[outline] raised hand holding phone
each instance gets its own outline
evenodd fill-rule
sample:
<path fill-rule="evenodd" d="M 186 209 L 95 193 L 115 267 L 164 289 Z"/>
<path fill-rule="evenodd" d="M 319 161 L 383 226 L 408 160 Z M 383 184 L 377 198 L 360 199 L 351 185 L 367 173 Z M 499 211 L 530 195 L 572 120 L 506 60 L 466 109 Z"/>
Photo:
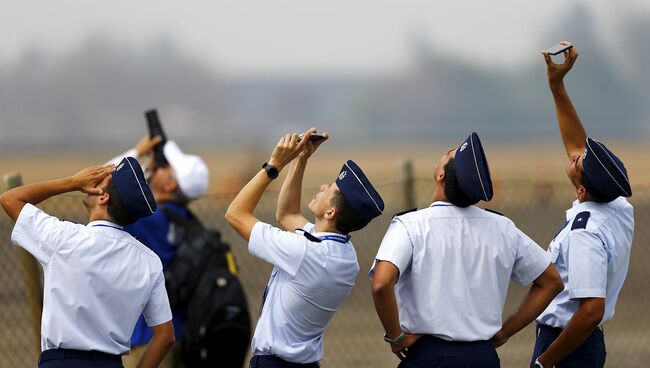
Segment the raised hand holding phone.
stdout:
<path fill-rule="evenodd" d="M 565 56 L 565 61 L 561 64 L 554 63 L 549 52 L 545 51 L 542 52 L 547 65 L 547 74 L 550 85 L 561 83 L 564 77 L 572 68 L 578 56 L 578 53 L 575 47 L 568 41 L 562 41 L 558 44 L 566 48 L 563 52 Z"/>
<path fill-rule="evenodd" d="M 316 133 L 316 128 L 312 128 L 307 132 L 311 132 L 310 140 L 305 146 L 305 147 L 299 155 L 298 157 L 301 159 L 308 159 L 320 145 L 324 142 L 329 138 L 329 133 L 325 132 L 321 134 Z M 302 139 L 303 133 L 298 137 Z"/>

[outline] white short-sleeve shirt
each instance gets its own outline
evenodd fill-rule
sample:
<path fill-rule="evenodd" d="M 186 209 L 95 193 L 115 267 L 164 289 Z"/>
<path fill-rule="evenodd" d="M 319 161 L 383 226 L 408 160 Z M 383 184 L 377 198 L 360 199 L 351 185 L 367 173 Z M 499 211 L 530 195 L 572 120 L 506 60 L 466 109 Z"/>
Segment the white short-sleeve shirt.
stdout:
<path fill-rule="evenodd" d="M 627 274 L 633 237 L 634 227 L 633 207 L 624 197 L 620 197 L 608 203 L 598 203 L 590 201 L 581 203 L 575 201 L 572 208 L 567 211 L 565 225 L 550 243 L 548 252 L 565 285 L 565 289 L 558 295 L 537 319 L 538 323 L 554 327 L 564 328 L 577 310 L 580 298 L 605 298 L 605 310 L 601 325 L 613 317 L 617 299 Z"/>
<path fill-rule="evenodd" d="M 274 265 L 266 291 L 265 302 L 252 339 L 252 351 L 254 355 L 274 355 L 290 362 L 301 363 L 309 363 L 321 360 L 323 356 L 323 332 L 336 311 L 352 289 L 359 269 L 355 250 L 348 237 L 331 233 L 316 233 L 314 224 L 306 224 L 303 230 L 322 240 L 317 242 L 308 239 L 300 232 L 288 232 L 259 221 L 252 230 L 248 247 L 251 254 Z"/>
<path fill-rule="evenodd" d="M 130 349 L 130 338 L 139 315 L 143 312 L 148 325 L 154 326 L 170 321 L 172 317 L 160 260 L 153 252 L 115 224 L 105 221 L 94 221 L 85 226 L 61 220 L 47 214 L 31 204 L 26 204 L 20 213 L 12 233 L 12 241 L 32 254 L 44 269 L 44 293 L 41 332 L 41 350 L 61 348 L 87 351 L 92 350 L 118 355 L 128 353 Z"/>
<path fill-rule="evenodd" d="M 372 279 L 377 261 L 389 261 L 399 269 L 399 278 L 395 287 L 401 328 L 407 333 L 432 335 L 449 341 L 477 341 L 490 339 L 501 328 L 503 308 L 510 279 L 523 286 L 529 284 L 545 271 L 550 263 L 550 258 L 543 249 L 516 227 L 512 221 L 505 217 L 473 206 L 461 208 L 446 202 L 435 202 L 428 208 L 394 217 L 383 239 L 369 274 Z"/>

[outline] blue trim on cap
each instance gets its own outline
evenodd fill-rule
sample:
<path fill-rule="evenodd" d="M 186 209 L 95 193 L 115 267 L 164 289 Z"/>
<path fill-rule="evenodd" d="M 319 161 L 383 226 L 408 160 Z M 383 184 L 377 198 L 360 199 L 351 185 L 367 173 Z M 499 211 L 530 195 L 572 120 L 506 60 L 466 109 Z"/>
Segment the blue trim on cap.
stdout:
<path fill-rule="evenodd" d="M 586 142 L 593 155 L 597 160 L 602 167 L 612 180 L 627 197 L 632 195 L 626 191 L 607 168 L 603 162 L 600 159 L 596 153 L 596 151 L 591 147 L 590 140 L 596 143 L 605 153 L 612 163 L 623 177 L 630 187 L 630 184 L 626 174 L 619 168 L 615 161 L 609 154 L 607 149 L 601 143 L 591 139 L 587 138 Z"/>
<path fill-rule="evenodd" d="M 489 201 L 481 176 L 481 172 L 478 165 L 478 161 L 476 156 L 476 152 L 474 146 L 474 142 L 473 138 L 476 133 L 474 133 L 470 136 L 470 140 L 475 166 L 477 171 L 480 184 L 484 195 L 484 199 L 485 201 Z"/>
<path fill-rule="evenodd" d="M 368 195 L 375 205 L 380 213 L 381 214 L 383 213 L 382 209 L 379 206 L 361 180 L 354 171 L 348 164 L 347 161 L 345 164 L 348 168 L 354 175 Z"/>
<path fill-rule="evenodd" d="M 150 204 L 139 180 L 136 180 L 136 182 L 149 209 L 152 215 L 155 211 L 152 208 Z M 133 173 L 136 178 L 138 177 L 134 168 L 130 161 L 131 160 L 126 159 Z"/>

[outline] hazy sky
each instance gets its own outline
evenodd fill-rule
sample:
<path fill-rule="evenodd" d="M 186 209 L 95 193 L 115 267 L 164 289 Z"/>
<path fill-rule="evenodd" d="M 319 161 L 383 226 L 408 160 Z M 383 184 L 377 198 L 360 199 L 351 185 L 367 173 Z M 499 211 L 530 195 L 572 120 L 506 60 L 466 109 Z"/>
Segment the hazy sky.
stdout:
<path fill-rule="evenodd" d="M 551 27 L 556 30 L 569 20 L 564 16 L 574 4 L 579 4 L 596 17 L 603 42 L 615 44 L 617 34 L 610 31 L 617 21 L 640 11 L 650 13 L 650 0 L 557 0 L 535 1 L 508 0 L 494 1 L 459 0 L 449 1 L 326 0 L 318 1 L 301 0 L 219 1 L 215 0 L 177 1 L 141 0 L 82 1 L 0 0 L 0 66 L 15 63 L 28 49 L 36 47 L 56 56 L 63 55 L 93 35 L 103 34 L 130 47 L 139 48 L 150 42 L 168 38 L 182 51 L 215 70 L 237 74 L 277 72 L 360 73 L 388 72 L 406 67 L 412 59 L 409 42 L 418 36 L 428 38 L 439 52 L 447 52 L 464 60 L 489 65 L 517 66 L 537 57 L 540 49 L 551 45 L 555 40 L 544 39 Z"/>

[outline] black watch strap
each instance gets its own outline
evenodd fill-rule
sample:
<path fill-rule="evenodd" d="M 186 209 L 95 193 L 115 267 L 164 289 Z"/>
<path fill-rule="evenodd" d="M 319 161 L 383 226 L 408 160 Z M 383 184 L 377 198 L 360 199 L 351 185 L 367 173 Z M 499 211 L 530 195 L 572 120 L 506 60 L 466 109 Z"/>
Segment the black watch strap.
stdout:
<path fill-rule="evenodd" d="M 269 178 L 274 179 L 278 177 L 279 173 L 278 169 L 275 167 L 265 162 L 262 166 L 262 167 L 266 172 Z"/>

